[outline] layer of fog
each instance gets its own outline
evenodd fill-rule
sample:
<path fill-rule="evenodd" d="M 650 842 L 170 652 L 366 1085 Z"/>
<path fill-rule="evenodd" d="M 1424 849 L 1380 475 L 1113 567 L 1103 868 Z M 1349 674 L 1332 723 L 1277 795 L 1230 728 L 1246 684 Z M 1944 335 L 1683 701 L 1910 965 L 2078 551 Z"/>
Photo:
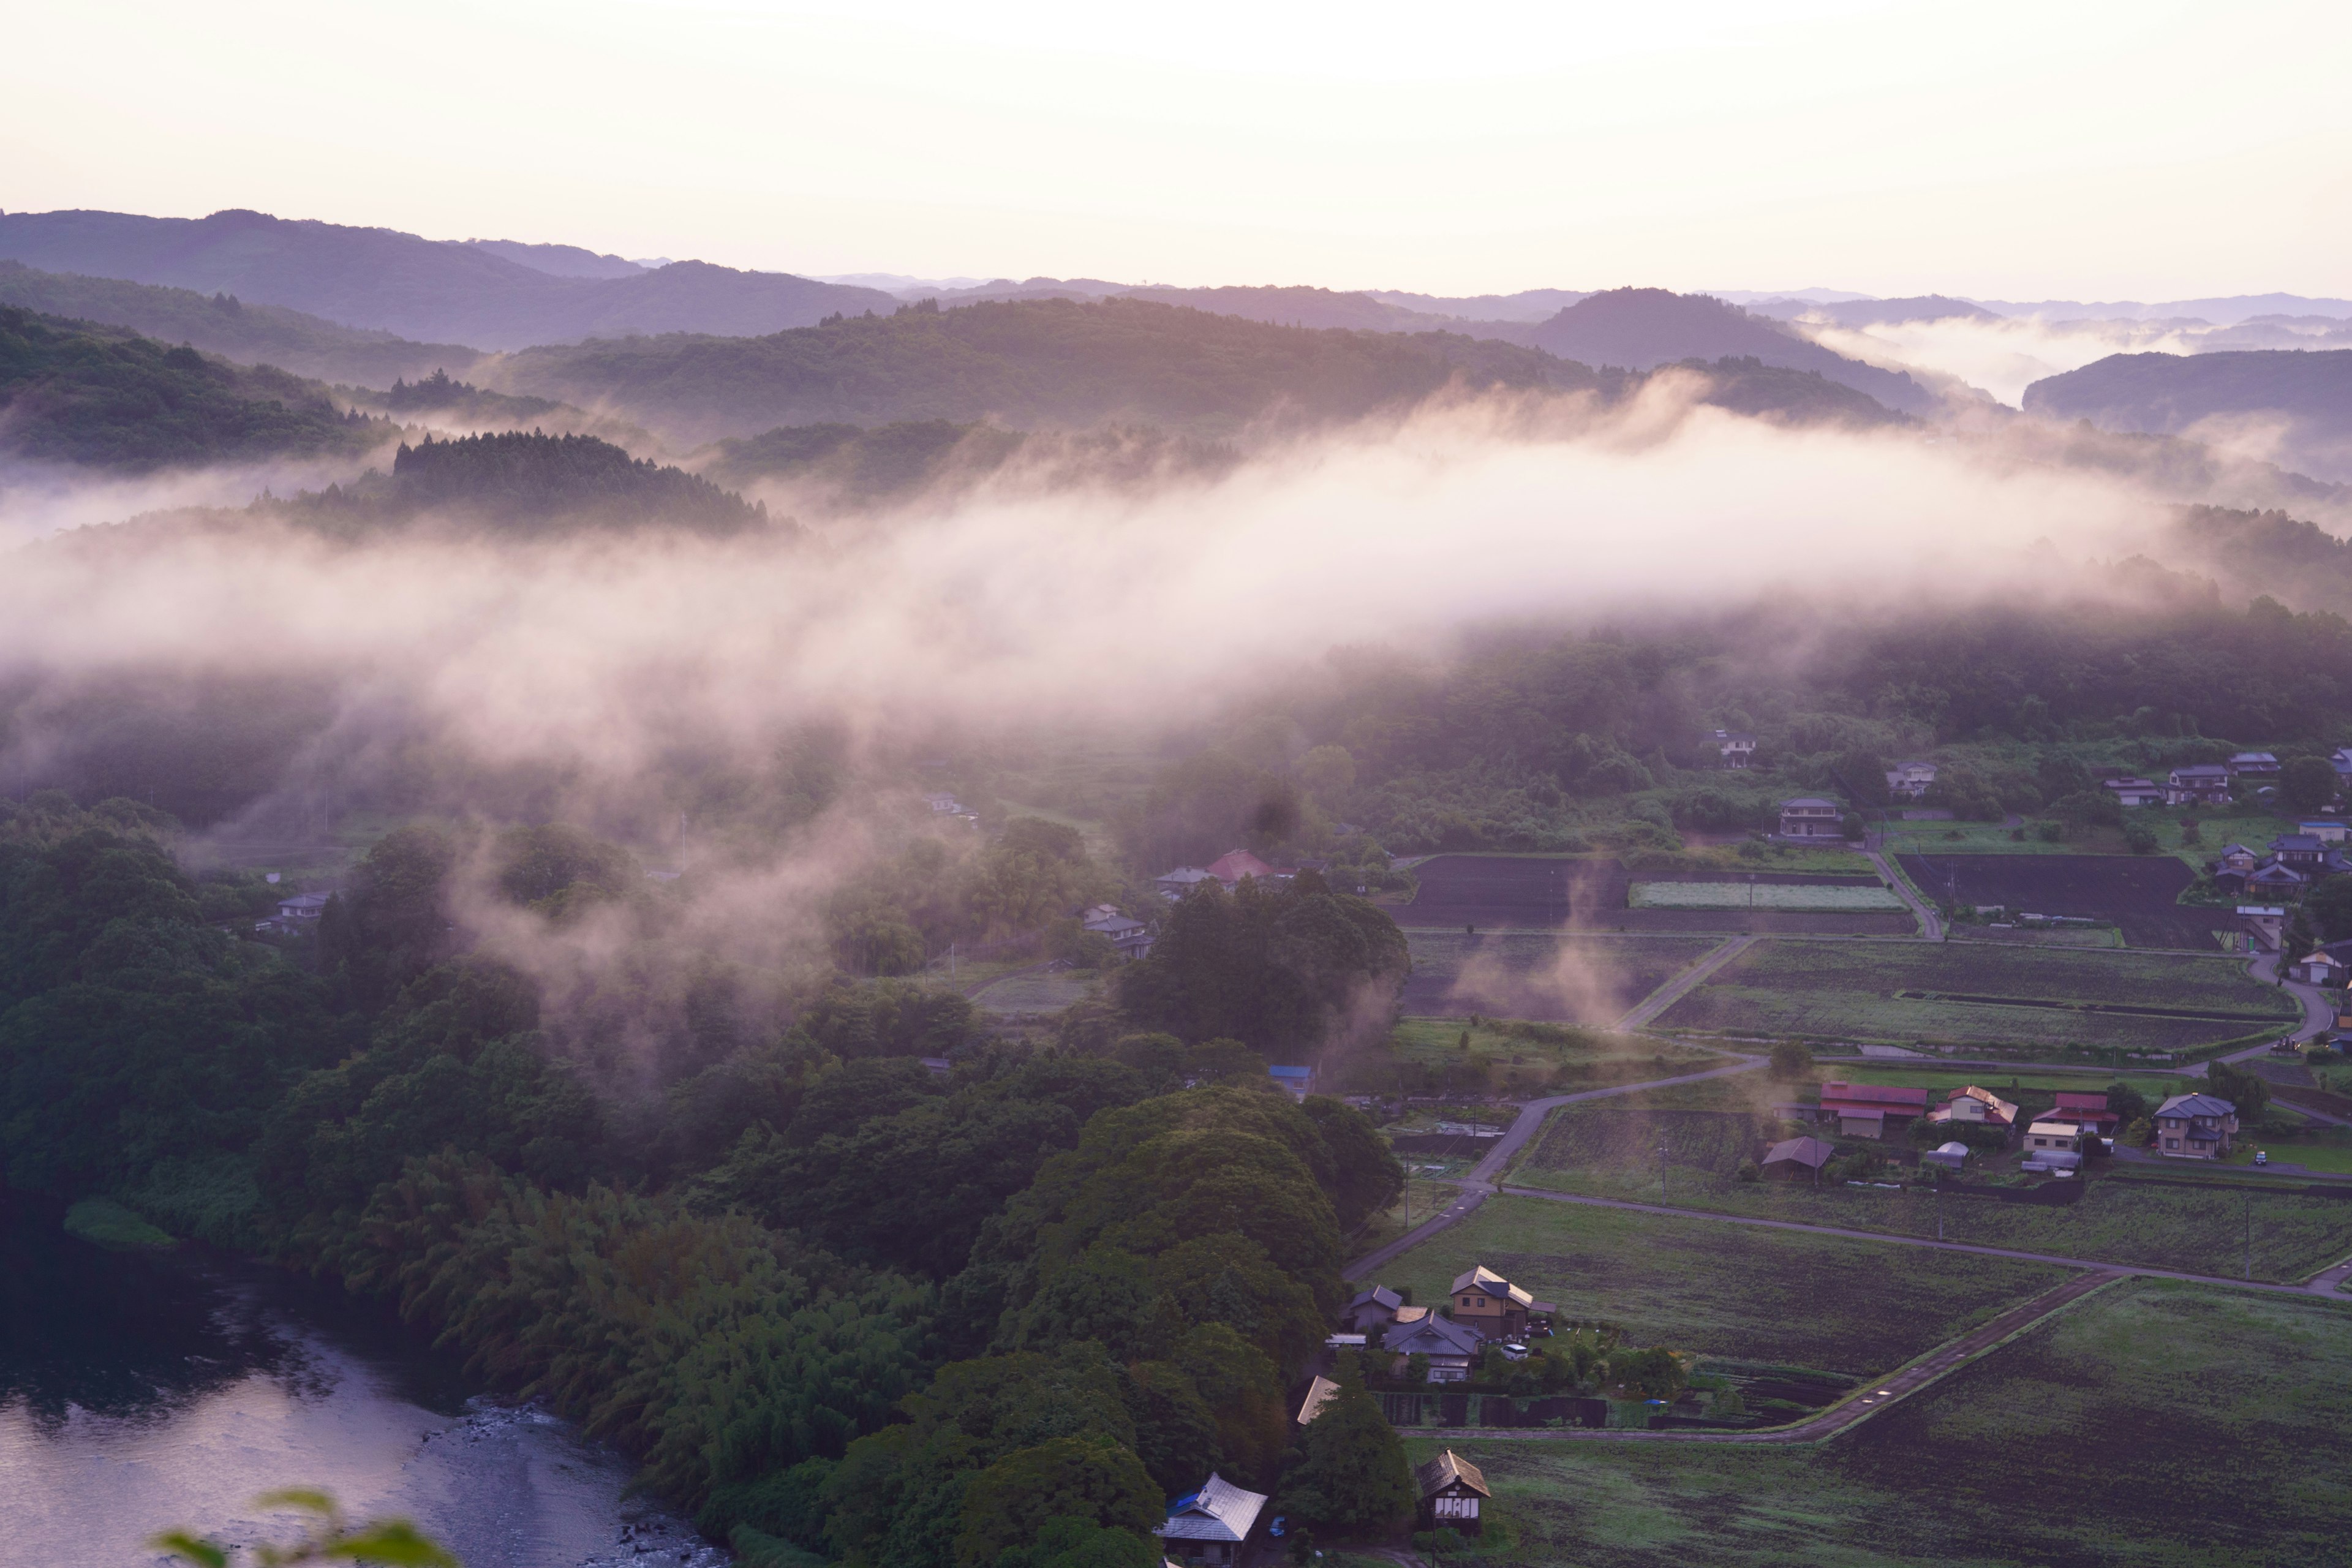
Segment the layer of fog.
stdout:
<path fill-rule="evenodd" d="M 1851 329 L 1822 321 L 1804 321 L 1809 335 L 1836 352 L 1889 370 L 1926 370 L 1984 391 L 2011 408 L 2021 406 L 2024 391 L 2032 382 L 2073 370 L 2116 353 L 2159 353 L 2187 354 L 2200 352 L 2200 330 L 2169 323 L 2114 321 L 2046 322 L 2028 318 L 1957 317 Z"/>
<path fill-rule="evenodd" d="M 527 549 L 446 540 L 335 547 L 296 534 L 212 534 L 95 558 L 64 548 L 20 560 L 0 587 L 0 665 L 56 669 L 303 668 L 341 671 L 374 692 L 395 689 L 447 737 L 490 759 L 557 758 L 628 773 L 687 731 L 756 743 L 779 727 L 826 718 L 865 732 L 952 718 L 967 724 L 1193 718 L 1252 680 L 1347 642 L 1397 641 L 1431 646 L 1472 622 L 1643 614 L 1762 597 L 1956 601 L 2013 592 L 2043 575 L 2021 552 L 2047 537 L 2076 557 L 2130 552 L 2151 514 L 2144 496 L 2092 476 L 2026 468 L 1998 473 L 1914 433 L 1791 432 L 1690 404 L 1669 382 L 1622 411 L 1578 422 L 1557 406 L 1480 404 L 1429 412 L 1399 427 L 1311 444 L 1248 466 L 1224 481 L 1139 499 L 985 492 L 953 510 L 827 544 L 591 536 Z M 1512 420 L 1571 422 L 1569 428 L 1496 435 Z"/>
<path fill-rule="evenodd" d="M 0 551 L 74 529 L 117 521 L 147 512 L 201 507 L 242 507 L 266 493 L 285 496 L 351 480 L 372 464 L 387 467 L 394 437 L 388 434 L 383 448 L 363 457 L 288 458 L 114 477 L 97 477 L 79 467 L 17 458 L 0 459 Z"/>

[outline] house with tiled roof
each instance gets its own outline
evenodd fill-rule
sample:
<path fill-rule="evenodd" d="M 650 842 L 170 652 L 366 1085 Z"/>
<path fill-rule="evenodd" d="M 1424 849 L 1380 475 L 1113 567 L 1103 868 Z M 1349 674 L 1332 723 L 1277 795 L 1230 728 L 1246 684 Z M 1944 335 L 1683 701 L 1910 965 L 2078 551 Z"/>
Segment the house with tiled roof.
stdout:
<path fill-rule="evenodd" d="M 1890 1131 L 1900 1131 L 1928 1111 L 1930 1095 L 1928 1089 L 1892 1086 L 1862 1085 L 1838 1079 L 1822 1083 L 1816 1120 L 1832 1125 L 1843 1135 L 1879 1138 Z"/>
<path fill-rule="evenodd" d="M 1208 1568 L 1231 1568 L 1239 1563 L 1268 1499 L 1224 1481 L 1213 1471 L 1199 1490 L 1171 1502 L 1164 1521 L 1152 1531 L 1162 1541 L 1162 1550 L 1171 1560 Z"/>
<path fill-rule="evenodd" d="M 1457 1277 L 1450 1289 L 1454 1318 L 1490 1340 L 1517 1338 L 1526 1332 L 1531 1317 L 1548 1316 L 1556 1310 L 1553 1303 L 1535 1300 L 1530 1293 L 1481 1265 Z"/>
<path fill-rule="evenodd" d="M 2238 1124 L 2234 1103 L 2216 1096 L 2196 1093 L 2172 1096 L 2159 1107 L 2154 1118 L 2156 1137 L 2153 1148 L 2159 1154 L 2173 1158 L 2219 1159 L 2229 1153 Z"/>
<path fill-rule="evenodd" d="M 1383 1337 L 1383 1349 L 1396 1354 L 1395 1371 L 1402 1373 L 1412 1355 L 1424 1356 L 1429 1381 L 1435 1383 L 1467 1381 L 1474 1363 L 1483 1354 L 1486 1342 L 1479 1331 L 1467 1324 L 1444 1318 L 1426 1309 L 1402 1309 Z"/>

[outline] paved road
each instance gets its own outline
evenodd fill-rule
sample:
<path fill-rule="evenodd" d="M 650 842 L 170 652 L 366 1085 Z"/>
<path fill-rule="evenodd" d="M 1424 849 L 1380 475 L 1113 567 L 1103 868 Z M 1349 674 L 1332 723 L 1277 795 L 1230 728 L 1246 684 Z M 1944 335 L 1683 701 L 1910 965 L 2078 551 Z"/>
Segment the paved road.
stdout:
<path fill-rule="evenodd" d="M 1941 915 L 1918 898 L 1909 885 L 1888 861 L 1874 837 L 1866 841 L 1863 853 L 1919 921 L 1921 933 L 1926 941 L 1941 941 L 1945 935 Z"/>
<path fill-rule="evenodd" d="M 1507 1186 L 1496 1189 L 1508 1195 L 1637 1212 L 1678 1218 L 1706 1220 L 2017 1260 L 2036 1262 L 2093 1271 L 2113 1272 L 2249 1289 L 2294 1294 L 2329 1294 L 2334 1287 L 2319 1290 L 2313 1283 L 2278 1284 L 1961 1243 L 1870 1230 L 1824 1226 L 1559 1193 L 1535 1188 Z"/>
<path fill-rule="evenodd" d="M 1445 1209 L 1409 1232 L 1348 1266 L 1345 1278 L 1360 1281 L 1403 1252 L 1470 1215 L 1498 1189 L 1493 1184 L 1512 1158 L 1528 1143 L 1552 1110 L 1564 1105 L 1743 1073 L 1765 1066 L 1764 1058 L 1742 1057 L 1729 1066 L 1685 1075 L 1526 1101 L 1513 1124 L 1487 1154 L 1460 1180 L 1460 1193 Z"/>
<path fill-rule="evenodd" d="M 1696 963 L 1643 1000 L 1617 1022 L 1614 1028 L 1621 1033 L 1635 1032 L 1648 1025 L 1713 973 L 1718 971 L 1759 940 L 1755 934 L 1734 937 L 1706 955 Z"/>
<path fill-rule="evenodd" d="M 2002 1314 L 1983 1326 L 1944 1345 L 1858 1394 L 1796 1425 L 1762 1431 L 1728 1431 L 1564 1428 L 1475 1428 L 1479 1437 L 1670 1442 L 1755 1446 L 1811 1444 L 1824 1441 L 1927 1385 L 2091 1292 L 2130 1276 L 2128 1270 L 2103 1269 L 2081 1274 Z M 1461 1434 L 1469 1428 L 1405 1428 L 1418 1435 Z"/>

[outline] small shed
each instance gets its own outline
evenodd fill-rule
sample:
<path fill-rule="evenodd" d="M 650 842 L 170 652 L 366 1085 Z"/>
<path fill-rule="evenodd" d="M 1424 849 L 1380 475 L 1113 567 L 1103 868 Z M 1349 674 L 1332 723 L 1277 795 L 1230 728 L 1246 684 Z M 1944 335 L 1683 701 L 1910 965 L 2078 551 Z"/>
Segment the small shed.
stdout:
<path fill-rule="evenodd" d="M 2342 960 L 2324 948 L 2316 948 L 2290 968 L 2291 977 L 2305 984 L 2341 985 L 2344 982 L 2347 968 Z"/>
<path fill-rule="evenodd" d="M 2053 1151 L 2080 1153 L 2082 1136 L 2079 1125 L 2070 1121 L 2044 1120 L 2032 1122 L 2026 1134 L 2025 1146 L 2029 1152 L 2028 1159 L 2040 1158 L 2043 1152 Z"/>
<path fill-rule="evenodd" d="M 1954 1172 L 1962 1170 L 1969 1152 L 1967 1144 L 1951 1140 L 1940 1145 L 1935 1150 L 1925 1152 L 1920 1156 L 1922 1163 Z"/>
<path fill-rule="evenodd" d="M 1449 1449 L 1418 1468 L 1415 1475 L 1419 1491 L 1418 1521 L 1423 1530 L 1452 1529 L 1462 1535 L 1478 1535 L 1482 1529 L 1482 1504 L 1492 1496 L 1478 1468 Z"/>
<path fill-rule="evenodd" d="M 1814 1178 L 1834 1155 L 1834 1150 L 1827 1143 L 1808 1135 L 1774 1143 L 1765 1155 L 1761 1167 L 1766 1175 L 1800 1179 Z"/>

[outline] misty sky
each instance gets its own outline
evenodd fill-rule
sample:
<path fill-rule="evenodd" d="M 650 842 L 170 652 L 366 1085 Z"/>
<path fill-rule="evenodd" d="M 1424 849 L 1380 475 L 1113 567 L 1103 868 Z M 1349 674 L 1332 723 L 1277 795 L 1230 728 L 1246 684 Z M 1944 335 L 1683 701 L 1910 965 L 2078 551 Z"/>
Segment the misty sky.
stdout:
<path fill-rule="evenodd" d="M 457 237 L 513 237 L 807 272 L 1091 276 L 1177 283 L 1297 282 L 1458 292 L 1650 283 L 1686 289 L 1831 286 L 1884 294 L 2157 299 L 2267 290 L 2352 295 L 2352 8 L 2335 3 L 1879 4 L 1865 0 L 1420 5 L 1202 0 L 1179 7 L 769 0 L 357 0 L 335 5 L 230 0 L 212 6 L 120 2 L 16 8 L 0 59 L 0 208 L 89 207 L 191 216 L 230 205 Z"/>

